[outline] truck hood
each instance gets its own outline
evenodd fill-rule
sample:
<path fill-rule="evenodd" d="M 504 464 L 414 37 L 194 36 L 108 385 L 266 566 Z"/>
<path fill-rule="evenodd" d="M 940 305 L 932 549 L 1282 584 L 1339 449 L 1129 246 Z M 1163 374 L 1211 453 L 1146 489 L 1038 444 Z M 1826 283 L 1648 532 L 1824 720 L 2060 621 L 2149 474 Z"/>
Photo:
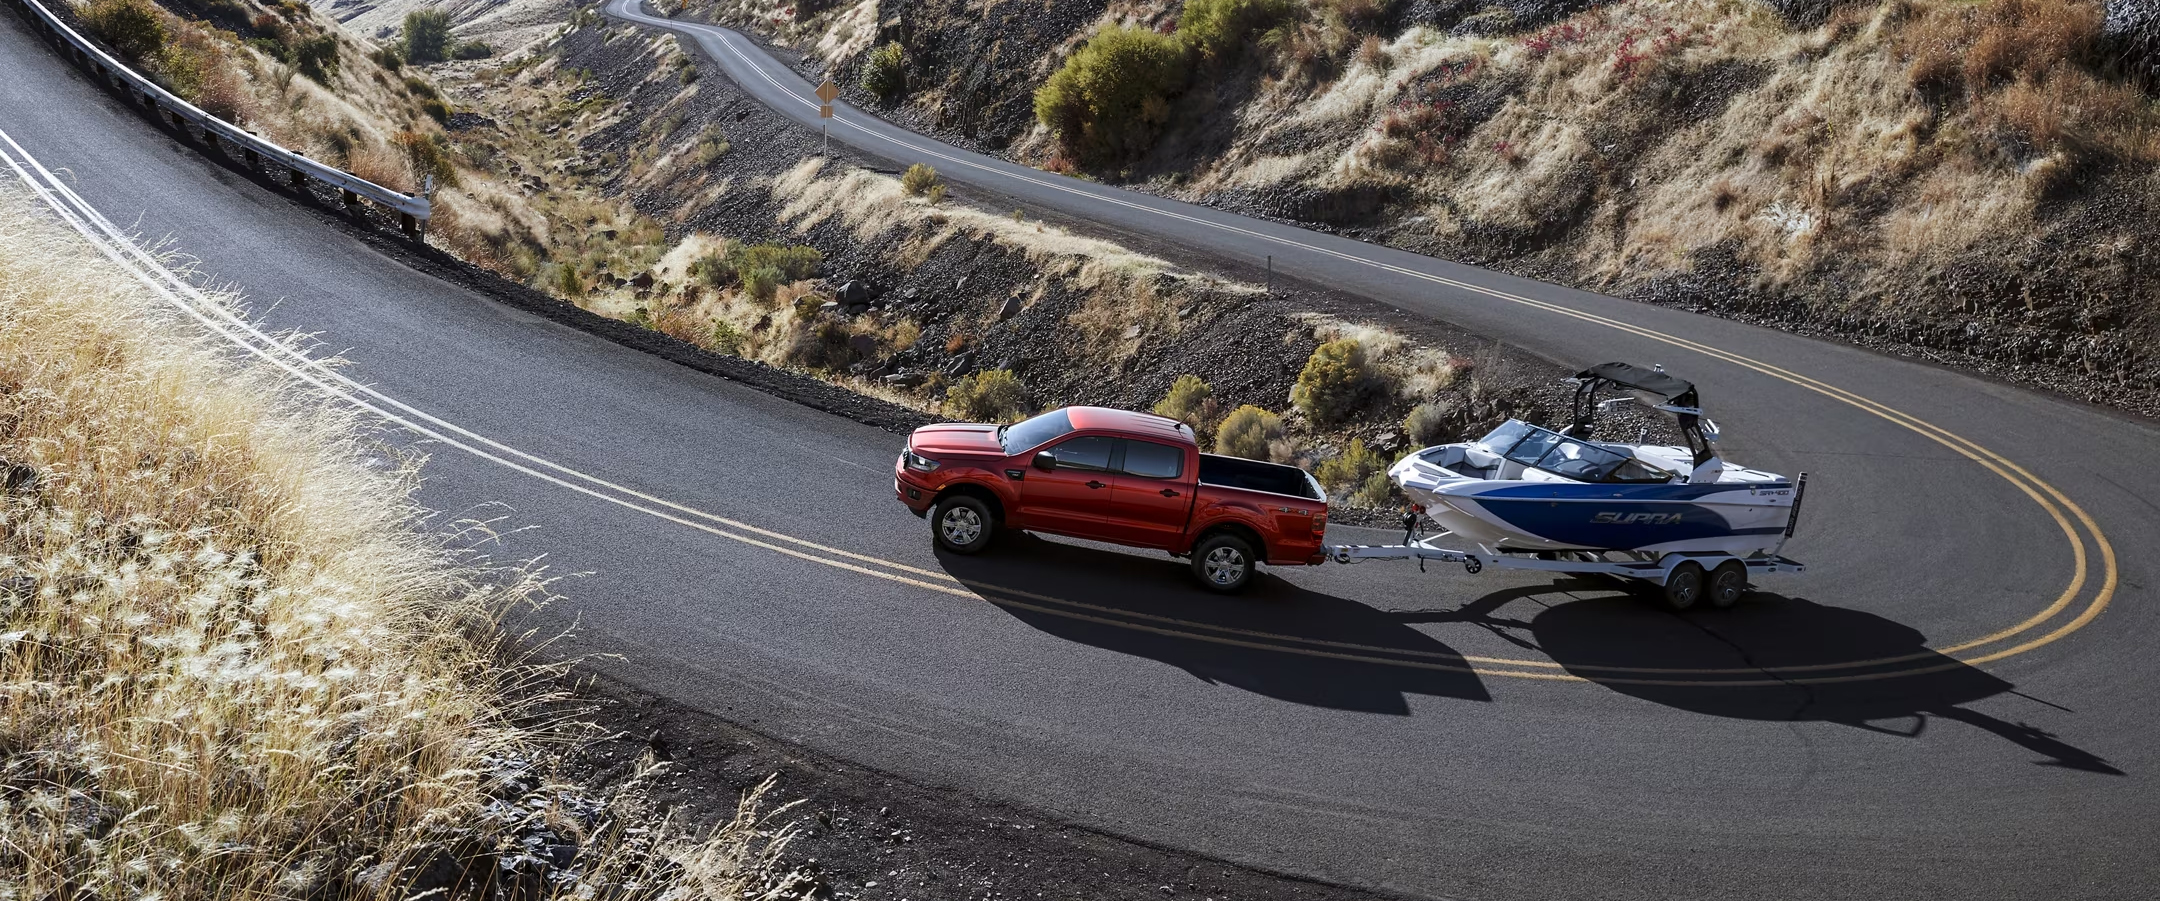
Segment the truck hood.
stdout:
<path fill-rule="evenodd" d="M 910 447 L 917 453 L 933 457 L 938 454 L 954 454 L 1004 456 L 1004 450 L 996 435 L 997 426 L 982 424 L 940 424 L 918 428 L 910 437 Z"/>

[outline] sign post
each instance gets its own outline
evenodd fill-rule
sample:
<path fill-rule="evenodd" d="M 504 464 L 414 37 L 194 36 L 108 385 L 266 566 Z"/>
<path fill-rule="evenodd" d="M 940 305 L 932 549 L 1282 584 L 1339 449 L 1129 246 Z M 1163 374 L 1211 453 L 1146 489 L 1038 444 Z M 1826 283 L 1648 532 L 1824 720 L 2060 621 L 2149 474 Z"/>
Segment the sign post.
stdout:
<path fill-rule="evenodd" d="M 816 95 L 821 102 L 819 110 L 823 140 L 825 152 L 829 153 L 829 121 L 834 118 L 834 103 L 840 93 L 837 86 L 828 76 L 816 90 Z"/>

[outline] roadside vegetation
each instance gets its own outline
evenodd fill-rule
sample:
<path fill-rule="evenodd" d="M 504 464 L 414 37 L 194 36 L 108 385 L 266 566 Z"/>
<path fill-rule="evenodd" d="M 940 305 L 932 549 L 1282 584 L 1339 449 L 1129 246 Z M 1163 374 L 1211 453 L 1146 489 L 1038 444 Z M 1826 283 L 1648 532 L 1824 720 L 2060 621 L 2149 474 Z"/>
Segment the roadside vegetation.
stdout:
<path fill-rule="evenodd" d="M 411 497 L 418 460 L 389 458 L 353 417 L 261 366 L 242 364 L 10 185 L 0 190 L 0 664 L 0 897 L 14 898 L 403 897 L 771 897 L 795 878 L 777 863 L 791 831 L 761 815 L 753 792 L 736 820 L 708 836 L 685 835 L 640 801 L 642 776 L 604 791 L 554 780 L 552 762 L 585 734 L 552 706 L 552 669 L 509 662 L 494 617 L 543 594 L 535 574 L 479 570 L 431 535 Z"/>

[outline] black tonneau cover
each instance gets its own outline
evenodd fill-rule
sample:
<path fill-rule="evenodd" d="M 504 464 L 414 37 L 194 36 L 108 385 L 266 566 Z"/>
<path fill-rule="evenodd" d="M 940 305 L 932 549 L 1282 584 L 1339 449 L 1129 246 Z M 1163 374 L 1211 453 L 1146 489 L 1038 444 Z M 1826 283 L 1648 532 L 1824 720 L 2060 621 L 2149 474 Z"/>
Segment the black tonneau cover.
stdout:
<path fill-rule="evenodd" d="M 1317 501 L 1325 500 L 1304 471 L 1296 467 L 1212 454 L 1200 454 L 1199 482 L 1203 484 L 1273 493 Z"/>

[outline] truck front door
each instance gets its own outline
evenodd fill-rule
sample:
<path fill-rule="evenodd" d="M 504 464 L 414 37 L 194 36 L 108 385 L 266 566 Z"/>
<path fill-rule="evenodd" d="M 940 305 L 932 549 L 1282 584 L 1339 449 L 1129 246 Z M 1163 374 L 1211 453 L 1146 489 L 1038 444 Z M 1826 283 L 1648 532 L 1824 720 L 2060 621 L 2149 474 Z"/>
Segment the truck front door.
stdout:
<path fill-rule="evenodd" d="M 1180 546 L 1190 515 L 1196 478 L 1196 459 L 1189 459 L 1188 448 L 1134 439 L 1121 439 L 1122 447 L 1112 492 L 1109 526 L 1114 541 L 1137 546 L 1170 549 Z"/>
<path fill-rule="evenodd" d="M 1117 439 L 1099 435 L 1082 435 L 1037 450 L 1050 453 L 1058 462 L 1054 469 L 1046 471 L 1034 466 L 1032 461 L 1018 485 L 1023 528 L 1090 538 L 1106 538 L 1115 476 L 1110 469 Z"/>

